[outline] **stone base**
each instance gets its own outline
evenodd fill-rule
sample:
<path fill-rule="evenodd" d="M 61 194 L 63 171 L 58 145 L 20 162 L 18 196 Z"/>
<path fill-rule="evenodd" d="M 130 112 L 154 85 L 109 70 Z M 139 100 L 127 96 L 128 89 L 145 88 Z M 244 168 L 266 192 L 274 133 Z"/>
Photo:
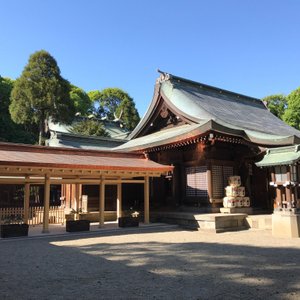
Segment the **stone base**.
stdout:
<path fill-rule="evenodd" d="M 228 208 L 222 207 L 224 208 L 220 208 L 220 212 L 225 214 L 236 213 L 241 213 L 248 214 L 248 215 L 253 213 L 253 208 L 251 207 L 236 207 Z"/>
<path fill-rule="evenodd" d="M 216 233 L 226 232 L 229 231 L 235 231 L 244 230 L 249 228 L 246 221 L 247 215 L 248 214 L 242 213 L 236 213 L 232 214 L 215 216 L 215 229 Z"/>
<path fill-rule="evenodd" d="M 300 214 L 296 214 L 292 212 L 275 212 L 275 210 L 272 216 L 272 235 L 276 237 L 298 238 L 300 237 Z"/>
<path fill-rule="evenodd" d="M 250 228 L 260 229 L 267 230 L 272 230 L 272 215 L 270 214 L 261 214 L 259 215 L 248 215 L 247 219 L 246 219 L 248 224 Z"/>
<path fill-rule="evenodd" d="M 172 224 L 177 224 L 183 227 L 192 229 L 211 230 L 217 233 L 229 231 L 233 231 L 244 230 L 249 228 L 248 224 L 246 220 L 247 214 L 240 213 L 232 214 L 223 214 L 219 213 L 211 214 L 198 214 L 179 212 L 153 212 L 150 214 L 152 222 L 160 222 Z"/>

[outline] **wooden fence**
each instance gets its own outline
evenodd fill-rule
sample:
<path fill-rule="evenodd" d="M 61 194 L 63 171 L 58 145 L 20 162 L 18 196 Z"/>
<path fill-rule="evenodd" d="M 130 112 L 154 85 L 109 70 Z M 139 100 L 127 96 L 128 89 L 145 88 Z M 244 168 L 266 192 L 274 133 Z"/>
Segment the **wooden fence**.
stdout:
<path fill-rule="evenodd" d="M 0 208 L 0 223 L 4 223 L 6 218 L 7 219 L 15 219 L 16 221 L 21 220 L 23 219 L 24 215 L 24 208 L 20 207 L 16 207 L 14 208 Z M 63 224 L 65 220 L 65 217 L 64 208 L 55 206 L 50 206 L 49 215 L 49 224 Z M 42 207 L 30 207 L 29 210 L 29 225 L 38 225 L 43 223 L 44 208 Z"/>

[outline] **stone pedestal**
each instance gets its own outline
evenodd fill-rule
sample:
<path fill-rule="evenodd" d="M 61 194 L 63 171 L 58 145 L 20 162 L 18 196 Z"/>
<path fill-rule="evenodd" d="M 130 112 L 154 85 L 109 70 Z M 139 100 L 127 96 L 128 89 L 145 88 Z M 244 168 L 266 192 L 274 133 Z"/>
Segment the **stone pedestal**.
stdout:
<path fill-rule="evenodd" d="M 251 207 L 222 207 L 224 208 L 220 208 L 220 212 L 226 214 L 235 213 L 239 213 L 248 214 L 248 215 L 253 213 L 253 208 Z"/>
<path fill-rule="evenodd" d="M 276 237 L 298 238 L 300 237 L 300 213 L 296 213 L 291 211 L 274 211 L 273 215 L 272 216 L 272 235 Z"/>

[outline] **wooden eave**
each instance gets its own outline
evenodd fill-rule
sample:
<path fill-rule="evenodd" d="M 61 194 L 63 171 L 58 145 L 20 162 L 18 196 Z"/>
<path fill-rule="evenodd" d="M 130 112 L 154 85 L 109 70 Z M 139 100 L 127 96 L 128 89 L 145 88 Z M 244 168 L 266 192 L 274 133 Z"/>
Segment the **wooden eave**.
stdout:
<path fill-rule="evenodd" d="M 147 152 L 146 153 L 154 152 L 182 147 L 197 143 L 206 144 L 213 144 L 216 142 L 224 142 L 234 144 L 238 144 L 245 145 L 249 147 L 257 146 L 241 137 L 228 135 L 212 130 L 211 130 L 197 136 L 191 137 L 167 144 L 162 145 L 153 147 L 143 148 L 139 150 L 136 150 L 136 154 L 137 153 Z"/>
<path fill-rule="evenodd" d="M 84 177 L 90 178 L 106 176 L 115 177 L 130 177 L 151 176 L 155 177 L 168 172 L 173 170 L 171 166 L 165 169 L 145 168 L 136 169 L 138 168 L 121 168 L 107 169 L 99 167 L 100 168 L 88 168 L 86 165 L 85 168 L 76 168 L 68 166 L 59 167 L 55 167 L 50 165 L 46 166 L 34 166 L 31 164 L 15 164 L 1 163 L 0 161 L 0 174 L 10 176 L 17 176 L 19 175 L 24 176 L 28 175 L 33 176 L 39 176 L 47 174 L 53 176 L 57 176 L 67 178 L 74 178 L 79 176 Z"/>
<path fill-rule="evenodd" d="M 193 144 L 198 143 L 204 144 L 208 142 L 208 135 L 206 132 L 204 135 L 187 138 L 183 140 L 178 140 L 178 141 L 163 145 L 153 147 L 145 148 L 147 149 L 142 149 L 139 151 L 137 152 L 141 152 L 142 151 L 147 153 L 154 152 L 171 149 L 182 147 Z"/>
<path fill-rule="evenodd" d="M 34 184 L 43 184 L 45 175 L 49 177 L 52 184 L 75 183 L 89 184 L 96 183 L 94 184 L 100 183 L 103 179 L 107 182 L 119 182 L 125 183 L 130 181 L 132 183 L 137 182 L 135 183 L 144 182 L 140 179 L 146 176 L 153 177 L 160 177 L 163 173 L 160 171 L 132 171 L 118 170 L 114 171 L 110 170 L 91 170 L 87 169 L 83 170 L 52 168 L 20 167 L 6 165 L 2 165 L 0 168 L 0 184 L 15 184 L 28 182 Z"/>

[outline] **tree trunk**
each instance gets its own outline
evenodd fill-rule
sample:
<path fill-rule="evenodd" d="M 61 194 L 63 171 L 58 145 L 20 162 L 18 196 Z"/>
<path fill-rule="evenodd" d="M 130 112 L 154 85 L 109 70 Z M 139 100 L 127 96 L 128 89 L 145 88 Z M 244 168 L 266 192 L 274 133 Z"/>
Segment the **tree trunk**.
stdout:
<path fill-rule="evenodd" d="M 46 135 L 46 130 L 45 130 L 46 128 L 47 120 L 43 119 L 41 121 L 40 119 L 39 128 L 39 145 L 45 146 L 43 145 L 45 145 Z"/>

